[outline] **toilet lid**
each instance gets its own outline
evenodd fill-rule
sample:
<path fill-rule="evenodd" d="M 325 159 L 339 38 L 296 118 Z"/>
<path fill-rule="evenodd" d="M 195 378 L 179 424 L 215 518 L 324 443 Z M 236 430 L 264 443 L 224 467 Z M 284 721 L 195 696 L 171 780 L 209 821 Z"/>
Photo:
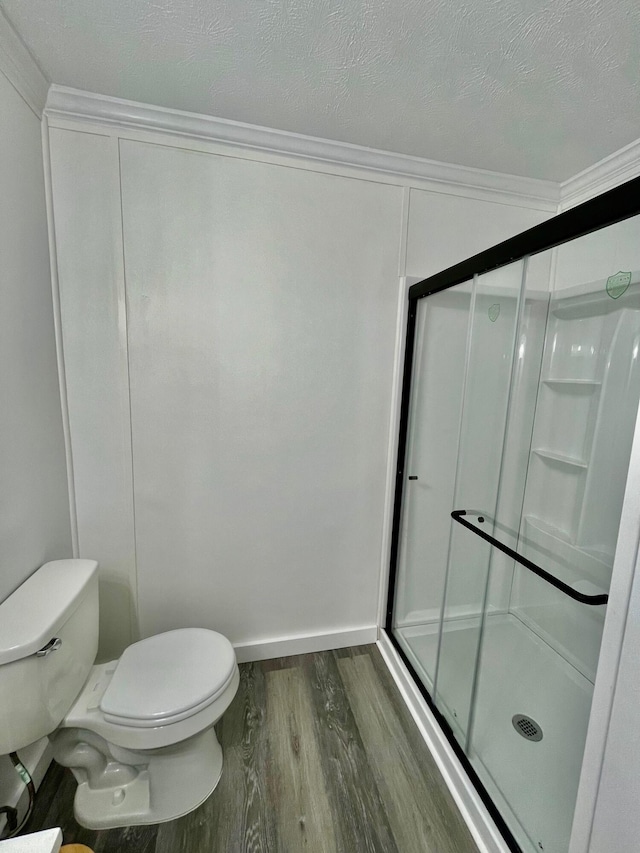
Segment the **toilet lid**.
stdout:
<path fill-rule="evenodd" d="M 235 672 L 236 660 L 232 645 L 224 635 L 205 629 L 189 628 L 169 631 L 135 643 L 128 647 L 120 658 L 113 676 L 100 702 L 100 708 L 107 720 L 123 725 L 146 726 L 164 725 L 184 718 L 213 702 L 227 687 Z"/>

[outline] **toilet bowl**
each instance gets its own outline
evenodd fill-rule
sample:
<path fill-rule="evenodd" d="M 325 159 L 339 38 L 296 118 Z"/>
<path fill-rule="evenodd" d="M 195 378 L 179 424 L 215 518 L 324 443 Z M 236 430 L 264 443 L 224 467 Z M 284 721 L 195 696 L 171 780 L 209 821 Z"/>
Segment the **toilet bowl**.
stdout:
<path fill-rule="evenodd" d="M 230 641 L 218 633 L 203 629 L 182 629 L 159 634 L 129 646 L 119 660 L 93 667 L 86 683 L 56 731 L 50 736 L 55 760 L 71 769 L 79 783 L 73 806 L 79 823 L 93 829 L 165 821 L 184 815 L 204 801 L 216 787 L 222 771 L 222 752 L 213 727 L 228 707 L 237 690 L 240 676 Z"/>
<path fill-rule="evenodd" d="M 97 562 L 85 560 L 69 560 L 47 563 L 0 605 L 0 754 L 16 750 L 48 734 L 56 761 L 72 769 L 78 785 L 73 806 L 77 821 L 88 828 L 97 829 L 162 822 L 187 814 L 204 801 L 215 789 L 222 771 L 222 752 L 213 727 L 231 703 L 240 680 L 233 647 L 223 635 L 203 628 L 186 628 L 158 634 L 130 645 L 118 660 L 94 666 L 97 643 Z"/>

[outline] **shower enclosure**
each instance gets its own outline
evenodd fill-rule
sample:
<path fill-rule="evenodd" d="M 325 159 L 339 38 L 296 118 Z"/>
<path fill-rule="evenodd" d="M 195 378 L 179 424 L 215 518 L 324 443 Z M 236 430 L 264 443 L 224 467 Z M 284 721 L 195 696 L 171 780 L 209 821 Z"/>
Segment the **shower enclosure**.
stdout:
<path fill-rule="evenodd" d="M 640 391 L 640 216 L 630 216 L 640 209 L 629 186 L 611 203 L 591 202 L 411 288 L 387 629 L 493 813 L 511 849 L 529 852 L 567 853 L 582 763 Z"/>

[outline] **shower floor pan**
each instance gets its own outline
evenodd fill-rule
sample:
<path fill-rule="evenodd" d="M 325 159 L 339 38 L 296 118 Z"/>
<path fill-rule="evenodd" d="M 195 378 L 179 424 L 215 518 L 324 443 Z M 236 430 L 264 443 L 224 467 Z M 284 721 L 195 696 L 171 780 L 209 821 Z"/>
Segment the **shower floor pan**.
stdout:
<path fill-rule="evenodd" d="M 472 765 L 521 847 L 527 853 L 567 853 L 593 691 L 593 684 L 517 618 L 509 614 L 495 614 L 487 616 L 469 758 Z M 446 627 L 448 672 L 442 682 L 447 694 L 436 697 L 438 705 L 451 720 L 451 708 L 464 709 L 468 704 L 475 660 L 479 621 L 478 617 L 450 620 Z M 397 629 L 396 637 L 431 694 L 438 636 L 437 623 Z M 522 736 L 511 721 L 517 714 L 532 718 L 542 732 L 542 740 L 531 740 Z"/>

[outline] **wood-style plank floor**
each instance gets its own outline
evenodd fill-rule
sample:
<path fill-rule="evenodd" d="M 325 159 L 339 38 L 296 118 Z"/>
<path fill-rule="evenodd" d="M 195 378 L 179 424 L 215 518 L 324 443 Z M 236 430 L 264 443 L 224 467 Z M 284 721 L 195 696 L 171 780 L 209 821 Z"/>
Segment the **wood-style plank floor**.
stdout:
<path fill-rule="evenodd" d="M 344 650 L 304 655 L 242 665 L 240 686 L 236 698 L 216 728 L 225 755 L 222 779 L 211 797 L 191 815 L 162 825 L 93 832 L 80 827 L 73 818 L 74 780 L 70 772 L 53 763 L 39 791 L 33 815 L 26 832 L 61 826 L 65 843 L 82 843 L 99 853 L 329 853 L 477 853 L 477 849 L 375 646 L 365 646 Z"/>

